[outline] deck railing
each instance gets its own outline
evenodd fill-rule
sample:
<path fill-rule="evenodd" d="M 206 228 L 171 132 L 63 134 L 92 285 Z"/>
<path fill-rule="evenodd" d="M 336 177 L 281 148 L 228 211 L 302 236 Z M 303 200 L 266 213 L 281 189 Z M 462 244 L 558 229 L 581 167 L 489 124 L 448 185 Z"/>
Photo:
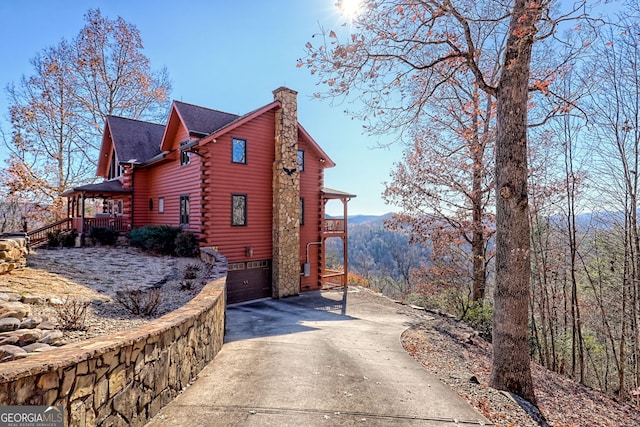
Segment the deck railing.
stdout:
<path fill-rule="evenodd" d="M 346 279 L 344 271 L 340 271 L 327 269 L 322 273 L 322 285 L 323 289 L 329 289 L 338 287 L 342 287 L 346 286 Z"/>
<path fill-rule="evenodd" d="M 48 241 L 48 234 L 57 231 L 70 231 L 73 227 L 71 218 L 66 218 L 32 231 L 26 233 L 29 238 L 29 243 L 31 247 L 36 247 Z"/>
<path fill-rule="evenodd" d="M 345 223 L 344 219 L 326 218 L 324 220 L 324 233 L 330 234 L 333 233 L 345 233 Z"/>

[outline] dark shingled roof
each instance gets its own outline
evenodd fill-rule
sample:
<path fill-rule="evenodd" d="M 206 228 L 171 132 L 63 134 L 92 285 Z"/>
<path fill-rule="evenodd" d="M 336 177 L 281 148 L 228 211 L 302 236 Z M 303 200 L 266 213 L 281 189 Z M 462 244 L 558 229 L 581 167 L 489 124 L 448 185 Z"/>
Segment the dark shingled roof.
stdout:
<path fill-rule="evenodd" d="M 75 192 L 103 193 L 129 193 L 132 191 L 123 189 L 122 183 L 118 180 L 113 180 L 111 181 L 106 181 L 94 184 L 88 184 L 72 188 L 72 189 L 64 192 L 63 195 L 69 195 Z"/>
<path fill-rule="evenodd" d="M 190 133 L 196 133 L 204 135 L 208 135 L 235 120 L 239 117 L 238 115 L 227 113 L 177 101 L 173 101 Z"/>
<path fill-rule="evenodd" d="M 320 192 L 326 196 L 345 197 L 349 198 L 353 198 L 357 197 L 356 195 L 342 191 L 329 188 L 325 187 L 322 187 Z"/>
<path fill-rule="evenodd" d="M 134 159 L 136 163 L 143 163 L 147 161 L 160 153 L 160 146 L 164 132 L 165 126 L 158 124 L 114 116 L 108 116 L 107 119 L 109 127 L 111 131 L 112 139 L 117 155 L 118 160 L 122 162 L 127 162 Z"/>

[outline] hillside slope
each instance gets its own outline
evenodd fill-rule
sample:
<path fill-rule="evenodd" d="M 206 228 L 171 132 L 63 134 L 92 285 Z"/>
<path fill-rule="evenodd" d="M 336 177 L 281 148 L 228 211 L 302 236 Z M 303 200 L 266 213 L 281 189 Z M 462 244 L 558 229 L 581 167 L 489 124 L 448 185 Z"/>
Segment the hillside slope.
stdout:
<path fill-rule="evenodd" d="M 432 320 L 417 324 L 403 333 L 402 342 L 406 350 L 428 370 L 453 389 L 498 426 L 598 426 L 640 426 L 640 409 L 632 404 L 618 401 L 610 396 L 581 385 L 566 377 L 550 371 L 537 364 L 532 363 L 532 371 L 537 399 L 543 417 L 538 418 L 534 408 L 527 408 L 526 402 L 519 402 L 507 394 L 488 387 L 491 364 L 491 345 L 478 336 L 466 325 L 448 316 L 432 313 Z"/>

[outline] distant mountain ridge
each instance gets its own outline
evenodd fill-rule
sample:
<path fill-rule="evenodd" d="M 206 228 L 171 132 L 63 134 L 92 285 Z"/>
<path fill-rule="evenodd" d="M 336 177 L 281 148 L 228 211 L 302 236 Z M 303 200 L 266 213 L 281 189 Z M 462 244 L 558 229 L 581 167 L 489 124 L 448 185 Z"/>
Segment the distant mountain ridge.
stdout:
<path fill-rule="evenodd" d="M 367 215 L 363 214 L 353 215 L 348 215 L 347 219 L 348 225 L 355 225 L 368 224 L 381 223 L 385 220 L 390 218 L 393 214 L 391 211 L 382 215 Z M 341 218 L 341 216 L 336 216 L 326 215 L 327 218 Z"/>
<path fill-rule="evenodd" d="M 583 213 L 576 216 L 576 221 L 579 226 L 585 227 L 590 225 L 600 227 L 607 226 L 618 223 L 623 223 L 625 216 L 624 212 L 608 211 L 595 211 L 593 212 Z M 372 225 L 379 223 L 381 224 L 383 221 L 391 218 L 394 212 L 389 212 L 381 215 L 370 215 L 366 214 L 348 215 L 348 225 L 361 225 L 363 224 Z M 554 223 L 565 218 L 562 214 L 557 214 L 552 216 Z M 326 218 L 343 218 L 340 216 L 326 215 Z"/>

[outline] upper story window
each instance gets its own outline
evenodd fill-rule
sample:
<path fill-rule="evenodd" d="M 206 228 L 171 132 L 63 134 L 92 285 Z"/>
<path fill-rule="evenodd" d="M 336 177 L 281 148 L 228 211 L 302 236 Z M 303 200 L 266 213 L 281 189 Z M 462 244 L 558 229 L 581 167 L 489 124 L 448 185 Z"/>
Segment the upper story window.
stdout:
<path fill-rule="evenodd" d="M 182 166 L 190 164 L 190 157 L 191 153 L 189 151 L 181 150 L 180 159 L 180 165 Z"/>
<path fill-rule="evenodd" d="M 108 175 L 107 179 L 109 180 L 114 179 L 120 177 L 123 173 L 123 169 L 121 165 L 119 163 L 114 149 L 112 152 Z"/>
<path fill-rule="evenodd" d="M 188 225 L 189 223 L 190 206 L 189 205 L 189 195 L 181 195 L 180 198 L 180 225 Z"/>
<path fill-rule="evenodd" d="M 247 163 L 246 158 L 246 144 L 247 146 L 246 140 L 237 138 L 232 138 L 232 163 L 240 163 L 245 164 Z"/>
<path fill-rule="evenodd" d="M 247 225 L 247 195 L 232 194 L 232 226 L 243 226 Z"/>
<path fill-rule="evenodd" d="M 304 171 L 304 151 L 299 149 L 297 153 L 298 167 L 301 172 Z"/>

